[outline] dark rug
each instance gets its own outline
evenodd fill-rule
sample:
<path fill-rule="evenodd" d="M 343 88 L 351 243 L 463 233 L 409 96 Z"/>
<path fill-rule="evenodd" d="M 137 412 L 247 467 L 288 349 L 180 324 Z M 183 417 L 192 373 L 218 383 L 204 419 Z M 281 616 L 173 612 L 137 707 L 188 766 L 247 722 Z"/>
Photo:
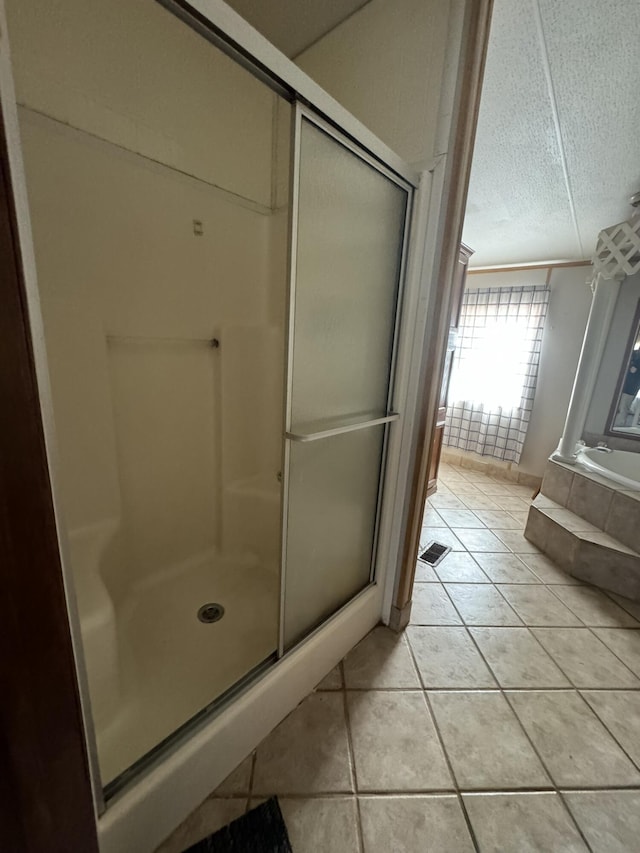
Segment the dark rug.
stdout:
<path fill-rule="evenodd" d="M 183 853 L 293 853 L 284 820 L 276 797 L 273 797 L 210 836 L 190 847 Z"/>

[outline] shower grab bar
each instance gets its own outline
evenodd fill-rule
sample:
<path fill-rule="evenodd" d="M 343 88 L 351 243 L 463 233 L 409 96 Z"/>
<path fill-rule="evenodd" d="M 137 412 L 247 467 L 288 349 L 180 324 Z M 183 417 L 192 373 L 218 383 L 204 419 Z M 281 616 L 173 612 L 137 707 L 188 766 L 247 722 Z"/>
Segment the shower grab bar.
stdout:
<path fill-rule="evenodd" d="M 375 426 L 397 421 L 400 417 L 399 413 L 392 412 L 388 415 L 344 425 L 331 428 L 313 431 L 285 432 L 285 438 L 292 441 L 299 442 L 309 442 L 331 437 Z"/>

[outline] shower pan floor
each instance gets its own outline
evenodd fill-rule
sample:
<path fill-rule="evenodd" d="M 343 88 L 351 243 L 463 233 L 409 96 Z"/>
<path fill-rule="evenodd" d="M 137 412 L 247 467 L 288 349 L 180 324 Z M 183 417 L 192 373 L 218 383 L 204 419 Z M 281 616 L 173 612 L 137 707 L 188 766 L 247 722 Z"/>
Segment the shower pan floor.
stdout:
<path fill-rule="evenodd" d="M 141 585 L 130 594 L 117 616 L 123 693 L 121 707 L 113 721 L 96 734 L 102 783 L 106 785 L 218 697 L 274 652 L 277 646 L 279 600 L 279 579 L 276 570 L 220 557 L 210 558 L 185 571 Z M 207 624 L 198 619 L 198 610 L 207 603 L 220 603 L 226 612 L 219 621 Z"/>

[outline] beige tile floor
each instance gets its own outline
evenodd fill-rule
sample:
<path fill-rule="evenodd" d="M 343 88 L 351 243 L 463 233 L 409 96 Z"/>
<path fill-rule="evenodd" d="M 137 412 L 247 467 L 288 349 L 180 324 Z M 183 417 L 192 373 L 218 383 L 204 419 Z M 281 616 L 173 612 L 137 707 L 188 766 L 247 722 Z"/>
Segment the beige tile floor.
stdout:
<path fill-rule="evenodd" d="M 579 853 L 637 853 L 640 849 L 640 614 L 640 605 L 580 584 L 562 572 L 521 536 L 531 491 L 475 472 L 444 465 L 439 489 L 426 508 L 422 542 L 445 541 L 454 550 L 434 569 L 422 564 L 418 569 L 411 626 L 400 637 L 382 627 L 375 629 L 191 816 L 157 852 L 177 853 L 271 794 L 278 794 L 295 853 L 489 853 Z"/>

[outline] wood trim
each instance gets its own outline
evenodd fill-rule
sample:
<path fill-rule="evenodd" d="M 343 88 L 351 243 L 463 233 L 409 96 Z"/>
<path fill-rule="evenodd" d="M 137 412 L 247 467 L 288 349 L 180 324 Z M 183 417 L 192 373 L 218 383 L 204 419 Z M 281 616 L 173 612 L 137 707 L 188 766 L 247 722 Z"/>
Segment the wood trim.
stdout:
<path fill-rule="evenodd" d="M 67 853 L 71 851 L 98 852 L 97 836 L 75 665 L 63 582 L 36 377 L 3 110 L 0 110 L 0 343 L 0 557 L 3 608 L 2 625 L 0 779 L 0 849 L 17 853 Z"/>
<path fill-rule="evenodd" d="M 505 272 L 534 270 L 537 269 L 547 269 L 551 270 L 561 268 L 565 268 L 591 266 L 593 262 L 586 260 L 582 261 L 535 262 L 519 265 L 469 268 L 468 275 L 478 275 Z"/>
<path fill-rule="evenodd" d="M 463 222 L 488 42 L 493 0 L 467 0 L 461 58 L 462 66 L 457 85 L 452 144 L 447 157 L 444 191 L 445 205 L 443 212 L 443 242 L 440 247 L 435 280 L 436 291 L 431 306 L 433 319 L 422 357 L 422 386 L 427 390 L 418 411 L 416 433 L 417 449 L 408 498 L 409 509 L 405 528 L 402 560 L 393 603 L 396 612 L 405 612 L 412 595 L 423 510 L 427 494 L 430 459 L 433 448 L 430 440 L 437 412 L 444 365 L 445 341 L 449 326 L 451 288 L 460 250 Z"/>

